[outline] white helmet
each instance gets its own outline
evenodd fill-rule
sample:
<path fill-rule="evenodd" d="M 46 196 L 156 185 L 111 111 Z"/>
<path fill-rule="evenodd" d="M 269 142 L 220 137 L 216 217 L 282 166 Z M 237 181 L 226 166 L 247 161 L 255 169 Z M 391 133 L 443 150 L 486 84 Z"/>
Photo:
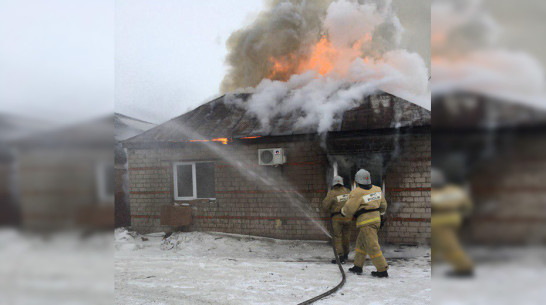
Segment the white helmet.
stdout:
<path fill-rule="evenodd" d="M 335 176 L 333 177 L 332 186 L 339 185 L 343 185 L 343 178 L 340 176 Z"/>
<path fill-rule="evenodd" d="M 367 170 L 361 169 L 355 174 L 355 181 L 359 184 L 363 185 L 367 185 L 371 184 L 371 178 L 370 174 Z"/>

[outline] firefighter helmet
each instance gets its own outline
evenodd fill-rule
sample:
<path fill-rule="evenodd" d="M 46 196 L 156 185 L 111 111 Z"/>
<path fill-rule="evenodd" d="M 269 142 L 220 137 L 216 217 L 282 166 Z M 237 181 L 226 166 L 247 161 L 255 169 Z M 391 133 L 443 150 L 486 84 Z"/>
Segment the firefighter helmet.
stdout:
<path fill-rule="evenodd" d="M 367 185 L 371 184 L 371 178 L 370 174 L 367 170 L 361 169 L 356 173 L 355 177 L 355 181 L 359 184 L 363 185 Z"/>
<path fill-rule="evenodd" d="M 332 183 L 332 186 L 339 185 L 343 185 L 343 178 L 340 176 L 334 176 Z"/>

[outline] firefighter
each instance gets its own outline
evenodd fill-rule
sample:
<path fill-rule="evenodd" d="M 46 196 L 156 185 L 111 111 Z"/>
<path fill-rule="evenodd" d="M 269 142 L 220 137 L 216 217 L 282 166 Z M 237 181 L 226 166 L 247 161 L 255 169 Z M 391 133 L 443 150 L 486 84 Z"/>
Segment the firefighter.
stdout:
<path fill-rule="evenodd" d="M 377 271 L 370 273 L 374 277 L 388 277 L 388 265 L 381 251 L 378 241 L 378 232 L 382 225 L 387 207 L 387 203 L 380 187 L 371 184 L 371 180 L 370 173 L 364 169 L 360 169 L 355 176 L 356 188 L 350 192 L 349 197 L 342 209 L 341 214 L 346 217 L 355 218 L 357 227 L 359 231 L 356 243 L 354 266 L 348 270 L 359 275 L 363 272 L 362 268 L 368 254 Z"/>
<path fill-rule="evenodd" d="M 435 262 L 439 255 L 452 266 L 453 270 L 448 272 L 448 276 L 468 277 L 473 275 L 473 263 L 464 251 L 460 244 L 457 232 L 461 226 L 463 218 L 469 214 L 472 208 L 472 203 L 466 192 L 461 188 L 452 184 L 448 184 L 443 173 L 437 169 L 432 169 L 431 174 L 432 189 L 431 190 L 431 203 L 432 207 L 431 220 L 431 235 L 432 257 Z"/>
<path fill-rule="evenodd" d="M 330 213 L 332 221 L 332 235 L 334 243 L 340 262 L 343 263 L 348 259 L 348 255 L 350 251 L 350 239 L 352 218 L 348 217 L 343 217 L 340 212 L 341 209 L 347 200 L 350 190 L 343 186 L 343 178 L 339 176 L 334 176 L 332 184 L 332 188 L 328 192 L 322 203 L 322 211 Z M 334 264 L 336 263 L 335 257 L 331 262 Z"/>

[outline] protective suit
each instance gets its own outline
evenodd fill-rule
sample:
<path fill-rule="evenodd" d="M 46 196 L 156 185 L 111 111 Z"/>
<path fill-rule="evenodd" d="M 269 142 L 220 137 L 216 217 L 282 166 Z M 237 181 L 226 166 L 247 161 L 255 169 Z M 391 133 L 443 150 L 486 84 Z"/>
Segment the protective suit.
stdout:
<path fill-rule="evenodd" d="M 377 234 L 381 224 L 381 217 L 386 211 L 387 207 L 387 203 L 380 187 L 372 185 L 369 178 L 369 173 L 361 169 L 355 177 L 355 181 L 360 185 L 349 193 L 349 198 L 345 204 L 341 211 L 343 216 L 350 217 L 356 216 L 356 225 L 359 230 L 356 246 L 354 267 L 348 270 L 360 274 L 367 255 L 369 255 L 371 260 L 378 272 L 387 276 L 386 272 L 388 265 L 379 246 Z M 364 171 L 363 175 L 364 179 L 358 176 L 361 171 Z M 373 272 L 372 275 L 376 276 L 377 272 Z M 364 186 L 362 182 L 368 182 Z"/>
<path fill-rule="evenodd" d="M 328 192 L 322 203 L 322 211 L 330 213 L 332 220 L 332 236 L 338 255 L 343 262 L 347 259 L 350 249 L 352 217 L 343 217 L 340 212 L 348 197 L 350 190 L 344 187 L 341 179 L 341 184 L 336 184 Z M 334 184 L 336 180 L 334 179 Z M 335 260 L 333 260 L 334 264 Z"/>
<path fill-rule="evenodd" d="M 473 268 L 473 263 L 461 247 L 457 233 L 462 223 L 463 218 L 472 210 L 472 202 L 464 190 L 457 186 L 453 185 L 433 185 L 431 192 L 431 203 L 432 207 L 431 220 L 431 239 L 432 256 L 433 260 L 437 260 L 438 256 L 442 257 L 453 266 L 454 270 L 453 275 L 471 275 Z"/>

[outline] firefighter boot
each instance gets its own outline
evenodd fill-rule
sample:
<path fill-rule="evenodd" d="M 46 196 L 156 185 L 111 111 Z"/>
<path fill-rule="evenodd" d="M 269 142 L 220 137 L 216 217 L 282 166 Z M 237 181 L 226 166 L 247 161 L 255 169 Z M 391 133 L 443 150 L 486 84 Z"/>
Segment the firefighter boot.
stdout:
<path fill-rule="evenodd" d="M 349 268 L 349 272 L 356 273 L 354 274 L 360 275 L 364 272 L 363 271 L 362 267 L 353 266 L 352 268 Z"/>
<path fill-rule="evenodd" d="M 346 260 L 346 256 L 344 254 L 343 256 L 339 256 L 339 260 L 341 264 L 345 264 Z M 337 264 L 337 263 L 336 259 L 334 259 L 330 262 L 333 264 Z"/>
<path fill-rule="evenodd" d="M 386 271 L 372 271 L 371 274 L 374 277 L 382 278 L 384 277 L 388 277 L 388 272 Z"/>

